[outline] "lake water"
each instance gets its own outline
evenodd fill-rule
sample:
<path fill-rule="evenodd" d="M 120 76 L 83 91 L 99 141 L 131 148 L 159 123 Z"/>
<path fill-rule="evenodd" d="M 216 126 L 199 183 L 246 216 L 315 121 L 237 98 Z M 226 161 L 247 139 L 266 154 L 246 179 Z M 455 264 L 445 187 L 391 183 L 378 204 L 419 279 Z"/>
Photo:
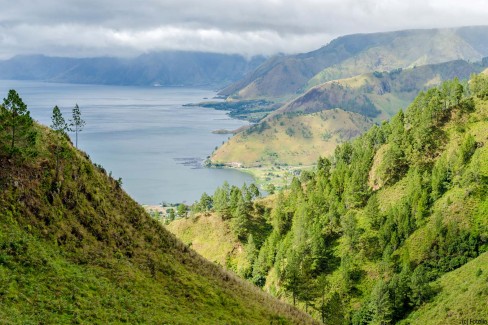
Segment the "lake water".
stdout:
<path fill-rule="evenodd" d="M 181 106 L 188 103 L 200 102 L 216 95 L 213 91 L 187 88 L 133 87 L 62 84 L 25 81 L 0 81 L 0 98 L 6 97 L 9 89 L 15 89 L 27 105 L 33 118 L 43 124 L 50 125 L 53 106 L 58 104 L 66 120 L 71 117 L 71 109 L 77 103 L 80 107 L 82 118 L 87 122 L 84 130 L 79 134 L 78 147 L 89 154 L 93 162 L 100 164 L 108 171 L 112 171 L 113 178 L 122 178 L 124 189 L 137 201 L 142 204 L 157 204 L 163 202 L 177 203 L 182 202 L 192 203 L 200 197 L 203 192 L 211 193 L 226 180 L 231 184 L 239 186 L 253 182 L 253 178 L 249 175 L 235 170 L 202 168 L 200 163 L 230 135 L 212 134 L 211 131 L 219 129 L 235 129 L 246 124 L 246 122 L 229 118 L 224 112 L 206 108 Z"/>

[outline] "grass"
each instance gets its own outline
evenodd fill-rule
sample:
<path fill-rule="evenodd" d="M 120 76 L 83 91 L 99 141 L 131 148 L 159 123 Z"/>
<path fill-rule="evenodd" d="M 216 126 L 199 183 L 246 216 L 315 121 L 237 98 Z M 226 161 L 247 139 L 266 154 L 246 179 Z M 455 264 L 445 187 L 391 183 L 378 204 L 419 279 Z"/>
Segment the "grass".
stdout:
<path fill-rule="evenodd" d="M 194 217 L 177 219 L 165 227 L 174 234 L 181 240 L 207 259 L 225 267 L 228 258 L 239 259 L 239 255 L 245 254 L 241 244 L 237 240 L 236 236 L 232 234 L 229 225 L 223 221 L 220 217 L 215 214 L 206 215 L 202 214 Z"/>
<path fill-rule="evenodd" d="M 320 155 L 328 155 L 332 154 L 337 144 L 357 136 L 366 130 L 372 124 L 367 119 L 361 116 L 340 110 L 328 110 L 316 113 L 292 116 L 284 115 L 275 117 L 267 121 L 265 125 L 255 130 L 251 129 L 238 134 L 216 150 L 211 157 L 212 162 L 216 164 L 230 164 L 234 162 L 241 163 L 243 167 L 282 166 L 309 166 L 315 163 Z"/>
<path fill-rule="evenodd" d="M 460 268 L 444 275 L 434 284 L 441 290 L 432 301 L 427 303 L 411 314 L 400 324 L 423 324 L 427 325 L 462 324 L 462 321 L 477 320 L 481 320 L 488 321 L 488 253 L 484 253 L 477 258 L 469 262 Z"/>
<path fill-rule="evenodd" d="M 103 167 L 93 165 L 87 155 L 75 149 L 65 137 L 59 137 L 44 127 L 34 125 L 40 135 L 35 148 L 36 156 L 10 158 L 0 152 L 0 302 L 0 319 L 3 324 L 73 323 L 220 324 L 279 324 L 314 323 L 308 316 L 281 302 L 268 296 L 260 290 L 203 258 L 168 232 L 125 193 L 116 181 L 109 176 Z M 55 145 L 62 145 L 63 157 L 59 177 L 56 178 L 53 156 Z"/>

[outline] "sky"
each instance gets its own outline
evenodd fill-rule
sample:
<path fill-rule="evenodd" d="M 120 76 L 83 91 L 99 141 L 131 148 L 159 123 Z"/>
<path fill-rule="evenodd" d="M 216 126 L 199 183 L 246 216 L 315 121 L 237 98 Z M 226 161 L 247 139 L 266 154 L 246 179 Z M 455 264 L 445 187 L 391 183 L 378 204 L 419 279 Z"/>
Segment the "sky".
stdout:
<path fill-rule="evenodd" d="M 110 56 L 130 57 L 149 52 L 167 50 L 185 50 L 224 53 L 236 53 L 248 56 L 264 54 L 308 52 L 325 45 L 333 39 L 342 35 L 419 28 L 437 28 L 488 24 L 488 1 L 482 0 L 263 0 L 87 0 L 0 0 L 0 58 L 4 59 L 21 54 L 39 54 L 75 57 Z"/>

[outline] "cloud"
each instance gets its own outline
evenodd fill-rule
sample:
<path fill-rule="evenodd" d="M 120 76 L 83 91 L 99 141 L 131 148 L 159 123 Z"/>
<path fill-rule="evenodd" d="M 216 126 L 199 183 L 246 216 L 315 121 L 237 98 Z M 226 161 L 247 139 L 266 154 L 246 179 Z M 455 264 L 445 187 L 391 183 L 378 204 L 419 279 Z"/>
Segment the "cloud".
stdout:
<path fill-rule="evenodd" d="M 304 52 L 318 48 L 337 36 L 361 32 L 373 32 L 414 28 L 428 28 L 486 24 L 488 5 L 485 1 L 475 0 L 462 2 L 449 0 L 413 0 L 409 1 L 389 0 L 303 0 L 299 1 L 283 0 L 236 0 L 232 1 L 210 0 L 203 2 L 195 0 L 149 0 L 142 2 L 123 0 L 46 0 L 42 1 L 17 0 L 15 6 L 5 6 L 0 13 L 0 56 L 5 58 L 17 54 L 29 54 L 38 53 L 62 56 L 96 56 L 100 55 L 131 56 L 145 52 L 171 49 L 207 51 L 225 53 L 241 53 L 245 55 Z"/>

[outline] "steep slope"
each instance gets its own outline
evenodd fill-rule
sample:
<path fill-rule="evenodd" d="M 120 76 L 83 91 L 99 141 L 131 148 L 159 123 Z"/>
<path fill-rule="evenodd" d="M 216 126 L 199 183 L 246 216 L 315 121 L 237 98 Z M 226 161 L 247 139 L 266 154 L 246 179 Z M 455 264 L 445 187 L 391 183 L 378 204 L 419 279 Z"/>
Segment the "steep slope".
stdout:
<path fill-rule="evenodd" d="M 270 59 L 264 63 L 248 76 L 223 90 L 222 95 L 243 99 L 266 98 L 273 98 L 279 101 L 295 96 L 300 91 L 330 80 L 341 79 L 369 72 L 397 69 L 461 59 L 463 60 L 478 61 L 488 55 L 488 42 L 482 35 L 488 33 L 488 27 L 482 26 L 446 29 L 414 30 L 368 34 L 359 34 L 340 37 L 317 51 L 303 54 L 277 57 Z"/>
<path fill-rule="evenodd" d="M 428 325 L 433 324 L 441 325 L 446 324 L 462 324 L 462 321 L 471 320 L 488 321 L 488 300 L 482 300 L 481 297 L 487 296 L 488 290 L 488 253 L 485 253 L 460 268 L 441 277 L 436 283 L 439 288 L 439 294 L 430 302 L 421 307 L 419 310 L 411 314 L 403 324 L 424 324 Z"/>
<path fill-rule="evenodd" d="M 40 55 L 24 56 L 17 56 L 8 60 L 0 61 L 0 79 L 41 80 L 55 82 L 96 84 L 131 85 L 191 86 L 221 87 L 242 78 L 245 74 L 251 71 L 264 61 L 264 57 L 255 57 L 248 60 L 244 56 L 194 52 L 169 51 L 144 54 L 131 59 L 125 59 L 108 57 L 84 58 L 74 58 L 48 57 Z"/>
<path fill-rule="evenodd" d="M 333 109 L 307 114 L 280 114 L 259 123 L 248 129 L 237 134 L 221 146 L 212 154 L 210 161 L 215 164 L 239 165 L 243 167 L 254 167 L 274 165 L 291 165 L 295 166 L 302 165 L 308 166 L 316 162 L 320 155 L 331 155 L 338 144 L 358 136 L 366 131 L 373 124 L 370 120 L 358 114 L 352 113 L 337 109 Z"/>
<path fill-rule="evenodd" d="M 228 324 L 313 323 L 307 316 L 282 303 L 267 296 L 261 291 L 204 259 L 178 240 L 153 219 L 121 189 L 121 182 L 111 178 L 101 166 L 92 164 L 87 155 L 73 148 L 66 135 L 32 123 L 30 118 L 18 120 L 14 143 L 10 146 L 11 116 L 7 109 L 0 107 L 0 273 L 0 319 L 7 324 L 30 323 L 47 323 L 54 324 L 69 323 Z"/>
<path fill-rule="evenodd" d="M 389 122 L 376 126 L 355 140 L 338 146 L 331 158 L 319 158 L 315 172 L 306 172 L 294 179 L 288 187 L 273 197 L 272 210 L 253 207 L 243 211 L 242 205 L 232 203 L 246 200 L 246 190 L 240 199 L 234 188 L 225 190 L 231 202 L 226 205 L 221 191 L 213 195 L 213 205 L 206 204 L 207 210 L 216 212 L 230 210 L 223 219 L 231 225 L 239 225 L 239 238 L 243 245 L 256 247 L 251 258 L 252 271 L 245 276 L 251 281 L 301 307 L 325 323 L 340 324 L 455 324 L 466 319 L 485 319 L 488 296 L 486 286 L 488 237 L 488 75 L 473 76 L 469 83 L 469 92 L 460 91 L 460 84 L 452 81 L 419 94 L 405 112 L 400 111 Z M 270 228 L 262 232 L 266 240 L 254 241 L 256 233 L 246 228 L 246 220 L 252 220 L 257 210 Z"/>

